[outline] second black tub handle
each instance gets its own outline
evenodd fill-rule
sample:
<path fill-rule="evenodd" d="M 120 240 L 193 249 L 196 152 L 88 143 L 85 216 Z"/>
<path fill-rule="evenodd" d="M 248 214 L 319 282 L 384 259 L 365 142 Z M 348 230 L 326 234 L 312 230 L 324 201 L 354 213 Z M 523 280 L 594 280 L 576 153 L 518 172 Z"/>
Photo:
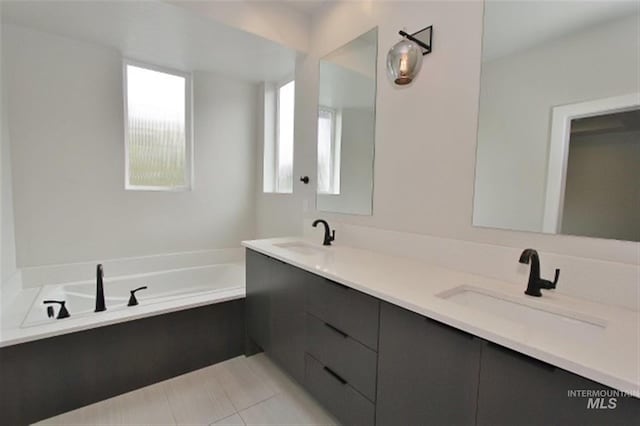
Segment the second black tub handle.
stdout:
<path fill-rule="evenodd" d="M 67 301 L 61 300 L 63 301 L 53 300 L 45 300 L 44 299 L 43 304 L 47 305 L 52 304 L 59 304 L 60 308 L 57 316 L 56 319 L 62 319 L 70 317 L 70 315 L 65 305 Z M 50 313 L 50 312 L 48 308 L 47 312 L 49 317 L 53 316 L 48 314 Z"/>
<path fill-rule="evenodd" d="M 130 291 L 130 298 L 128 303 L 127 306 L 134 306 L 138 305 L 138 302 L 135 296 L 135 293 L 140 290 L 143 290 L 148 288 L 147 286 L 143 286 L 136 289 Z"/>
<path fill-rule="evenodd" d="M 323 369 L 341 383 L 341 384 L 346 385 L 348 382 L 344 379 L 338 374 L 328 367 L 324 365 Z"/>

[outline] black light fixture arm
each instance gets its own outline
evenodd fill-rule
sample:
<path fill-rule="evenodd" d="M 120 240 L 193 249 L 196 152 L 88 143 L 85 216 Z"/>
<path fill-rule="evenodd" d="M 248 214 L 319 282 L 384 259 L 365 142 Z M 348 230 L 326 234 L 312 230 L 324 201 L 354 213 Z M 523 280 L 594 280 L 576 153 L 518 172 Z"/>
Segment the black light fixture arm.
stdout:
<path fill-rule="evenodd" d="M 431 53 L 432 49 L 432 37 L 433 29 L 432 25 L 414 33 L 410 34 L 405 31 L 401 30 L 399 32 L 400 35 L 414 42 L 419 45 L 422 49 L 423 56 Z M 429 31 L 429 37 L 428 35 L 429 40 L 428 44 L 414 36 L 425 31 Z"/>

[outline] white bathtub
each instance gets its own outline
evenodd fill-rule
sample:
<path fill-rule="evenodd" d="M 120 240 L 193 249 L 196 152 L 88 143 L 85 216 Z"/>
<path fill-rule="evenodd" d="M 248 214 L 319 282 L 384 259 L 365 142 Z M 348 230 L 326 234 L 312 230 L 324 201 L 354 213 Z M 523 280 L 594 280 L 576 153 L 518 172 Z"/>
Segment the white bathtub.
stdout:
<path fill-rule="evenodd" d="M 123 276 L 110 278 L 106 269 L 104 280 L 104 294 L 107 313 L 120 311 L 135 313 L 137 309 L 148 309 L 151 305 L 183 299 L 190 299 L 210 295 L 213 303 L 215 299 L 215 293 L 221 293 L 236 289 L 244 290 L 245 282 L 244 264 L 229 263 Z M 94 280 L 43 286 L 39 292 L 20 327 L 25 328 L 102 315 L 103 313 L 94 313 L 95 304 L 96 284 Z M 64 319 L 49 318 L 47 314 L 47 305 L 42 304 L 44 300 L 64 300 L 71 317 Z M 130 291 L 146 285 L 147 289 L 138 291 L 136 295 L 139 305 L 131 307 L 127 306 L 130 295 Z M 59 309 L 58 305 L 53 305 L 56 316 Z"/>

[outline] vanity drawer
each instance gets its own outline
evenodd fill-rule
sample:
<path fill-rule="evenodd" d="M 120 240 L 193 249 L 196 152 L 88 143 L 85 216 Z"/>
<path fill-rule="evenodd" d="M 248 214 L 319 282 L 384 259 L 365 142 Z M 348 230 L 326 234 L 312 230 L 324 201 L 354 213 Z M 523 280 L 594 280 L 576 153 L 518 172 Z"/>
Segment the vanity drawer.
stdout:
<path fill-rule="evenodd" d="M 374 425 L 375 413 L 375 405 L 358 392 L 347 382 L 310 355 L 306 353 L 305 358 L 305 386 L 309 392 L 343 424 L 349 426 L 365 426 Z"/>
<path fill-rule="evenodd" d="M 327 366 L 343 378 L 353 387 L 360 392 L 370 400 L 375 402 L 376 388 L 377 362 L 377 353 L 349 336 L 330 323 L 324 322 L 311 314 L 307 313 L 306 318 L 306 351 L 323 364 Z"/>
<path fill-rule="evenodd" d="M 322 277 L 316 276 L 309 287 L 306 303 L 306 311 L 336 327 L 370 348 L 377 351 L 378 339 L 379 303 L 377 299 L 338 283 L 329 280 Z"/>

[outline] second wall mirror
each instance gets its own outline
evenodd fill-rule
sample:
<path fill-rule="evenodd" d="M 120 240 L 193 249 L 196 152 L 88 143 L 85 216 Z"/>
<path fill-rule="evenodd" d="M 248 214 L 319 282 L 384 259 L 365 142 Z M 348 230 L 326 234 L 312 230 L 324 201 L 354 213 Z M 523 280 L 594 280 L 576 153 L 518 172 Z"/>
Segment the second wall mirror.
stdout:
<path fill-rule="evenodd" d="M 473 223 L 477 226 L 623 240 L 640 241 L 640 103 L 639 67 L 640 51 L 638 3 L 630 1 L 560 2 L 510 2 L 487 0 L 485 4 L 478 142 Z"/>
<path fill-rule="evenodd" d="M 317 144 L 317 209 L 321 211 L 363 215 L 372 215 L 374 145 L 375 139 L 375 114 L 377 71 L 377 27 L 323 57 L 320 61 L 319 96 Z"/>

